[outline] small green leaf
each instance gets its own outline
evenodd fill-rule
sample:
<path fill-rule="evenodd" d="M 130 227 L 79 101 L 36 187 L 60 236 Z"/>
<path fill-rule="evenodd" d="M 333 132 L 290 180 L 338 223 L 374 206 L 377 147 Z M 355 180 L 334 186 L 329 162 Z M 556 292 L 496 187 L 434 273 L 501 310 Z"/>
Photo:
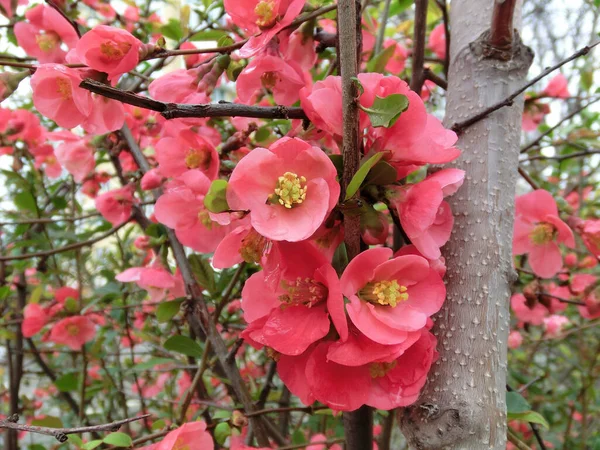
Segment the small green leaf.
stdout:
<path fill-rule="evenodd" d="M 78 447 L 82 447 L 83 443 L 82 439 L 77 435 L 73 434 L 69 434 L 71 435 L 68 435 L 68 441 L 72 443 Z"/>
<path fill-rule="evenodd" d="M 3 300 L 7 298 L 11 293 L 12 292 L 10 286 L 6 285 L 8 286 L 4 286 L 0 287 L 0 300 Z"/>
<path fill-rule="evenodd" d="M 159 323 L 163 323 L 168 322 L 179 312 L 181 304 L 183 300 L 181 299 L 161 303 L 158 306 L 156 312 L 156 316 Z"/>
<path fill-rule="evenodd" d="M 201 358 L 203 354 L 202 348 L 195 341 L 188 337 L 180 335 L 175 335 L 166 340 L 163 346 L 165 349 L 186 355 L 192 357 Z"/>
<path fill-rule="evenodd" d="M 60 418 L 52 416 L 46 416 L 46 417 L 38 419 L 33 419 L 31 423 L 31 425 L 36 426 L 52 428 L 62 428 L 63 426 L 62 420 Z"/>
<path fill-rule="evenodd" d="M 260 128 L 256 131 L 254 135 L 254 139 L 258 142 L 261 142 L 267 140 L 271 135 L 271 130 L 266 126 Z"/>
<path fill-rule="evenodd" d="M 395 51 L 396 47 L 392 45 L 384 49 L 367 63 L 367 71 L 372 72 L 383 73 L 388 62 L 393 55 Z"/>
<path fill-rule="evenodd" d="M 84 446 L 80 447 L 84 450 L 92 450 L 101 445 L 104 442 L 101 440 L 92 440 L 82 445 Z"/>
<path fill-rule="evenodd" d="M 169 358 L 152 358 L 147 361 L 137 364 L 136 365 L 132 367 L 132 369 L 137 370 L 147 370 L 161 364 L 167 364 L 171 363 L 172 364 L 178 362 L 174 360 Z"/>
<path fill-rule="evenodd" d="M 224 410 L 219 410 L 221 411 L 216 411 L 212 416 L 213 419 L 230 419 L 232 415 L 232 411 Z"/>
<path fill-rule="evenodd" d="M 217 42 L 217 47 L 227 47 L 232 45 L 236 42 L 228 35 L 227 35 L 220 37 Z"/>
<path fill-rule="evenodd" d="M 507 412 L 510 413 L 523 413 L 531 410 L 531 407 L 525 398 L 519 393 L 514 391 L 506 392 L 506 396 Z"/>
<path fill-rule="evenodd" d="M 359 77 L 351 77 L 351 81 L 352 79 L 357 87 L 358 92 L 359 90 L 359 95 L 362 95 L 364 92 L 364 88 L 361 82 L 358 78 Z"/>
<path fill-rule="evenodd" d="M 42 286 L 40 285 L 33 290 L 29 299 L 29 303 L 39 303 L 40 300 L 44 290 Z"/>
<path fill-rule="evenodd" d="M 183 34 L 181 25 L 180 21 L 174 18 L 169 18 L 168 23 L 160 28 L 160 32 L 166 37 L 171 39 L 177 41 L 181 40 L 183 38 Z"/>
<path fill-rule="evenodd" d="M 351 180 L 346 190 L 345 200 L 350 199 L 359 189 L 371 169 L 384 155 L 384 154 L 380 152 L 375 154 L 362 164 Z"/>
<path fill-rule="evenodd" d="M 218 41 L 227 35 L 225 31 L 219 30 L 206 30 L 194 34 L 190 39 L 192 41 Z"/>
<path fill-rule="evenodd" d="M 55 384 L 59 391 L 64 392 L 68 392 L 76 390 L 78 387 L 78 373 L 72 372 L 64 375 L 58 378 L 55 382 Z"/>
<path fill-rule="evenodd" d="M 214 436 L 217 442 L 221 445 L 223 445 L 226 439 L 230 436 L 231 432 L 231 428 L 227 422 L 223 422 L 218 424 L 215 428 L 214 432 Z"/>
<path fill-rule="evenodd" d="M 408 98 L 402 94 L 392 94 L 385 97 L 376 96 L 372 106 L 368 108 L 359 105 L 360 109 L 367 113 L 373 127 L 384 127 L 388 128 L 394 125 L 399 118 L 402 112 L 406 111 L 409 105 Z"/>
<path fill-rule="evenodd" d="M 215 291 L 215 275 L 214 270 L 208 261 L 204 258 L 196 254 L 191 254 L 188 258 L 192 271 L 200 285 L 207 290 L 212 293 Z"/>
<path fill-rule="evenodd" d="M 152 423 L 151 429 L 154 431 L 160 430 L 166 427 L 166 424 L 164 420 L 162 419 L 160 419 Z"/>
<path fill-rule="evenodd" d="M 133 443 L 131 437 L 125 433 L 119 432 L 113 432 L 104 437 L 103 442 L 107 444 L 119 447 L 132 447 Z"/>
<path fill-rule="evenodd" d="M 36 212 L 37 210 L 35 198 L 33 196 L 30 191 L 24 191 L 17 193 L 14 197 L 13 201 L 19 210 L 27 210 L 32 212 Z"/>
<path fill-rule="evenodd" d="M 395 168 L 385 161 L 379 161 L 369 172 L 365 180 L 365 184 L 376 185 L 386 185 L 394 183 L 398 179 L 398 174 Z"/>
<path fill-rule="evenodd" d="M 211 212 L 215 213 L 219 213 L 230 210 L 226 197 L 226 190 L 228 184 L 226 180 L 218 179 L 212 182 L 208 192 L 204 198 L 204 204 L 207 209 Z"/>
<path fill-rule="evenodd" d="M 510 420 L 518 420 L 520 421 L 539 424 L 543 426 L 547 429 L 551 428 L 548 423 L 544 417 L 540 414 L 534 411 L 529 410 L 521 413 L 507 413 L 507 418 Z"/>

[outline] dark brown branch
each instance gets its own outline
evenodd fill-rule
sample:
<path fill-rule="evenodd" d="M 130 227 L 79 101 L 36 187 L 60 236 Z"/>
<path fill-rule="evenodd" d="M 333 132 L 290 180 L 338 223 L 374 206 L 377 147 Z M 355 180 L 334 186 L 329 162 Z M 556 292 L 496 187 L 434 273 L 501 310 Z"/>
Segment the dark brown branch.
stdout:
<path fill-rule="evenodd" d="M 445 58 L 443 62 L 444 68 L 444 73 L 447 79 L 449 66 L 450 58 L 451 33 L 450 33 L 448 8 L 446 0 L 436 0 L 436 3 L 442 13 L 445 35 Z"/>
<path fill-rule="evenodd" d="M 502 50 L 507 50 L 511 48 L 513 42 L 514 32 L 513 20 L 516 3 L 516 0 L 495 0 L 488 43 L 493 47 Z"/>
<path fill-rule="evenodd" d="M 61 253 L 87 246 L 90 246 L 114 234 L 129 222 L 129 219 L 121 224 L 92 239 L 86 241 L 78 242 L 54 249 L 32 253 L 10 256 L 0 256 L 0 261 L 23 260 L 38 257 L 45 257 L 59 253 Z"/>
<path fill-rule="evenodd" d="M 467 128 L 485 118 L 494 112 L 506 106 L 511 106 L 516 98 L 530 87 L 554 71 L 566 64 L 578 58 L 587 54 L 600 43 L 599 41 L 589 46 L 585 46 L 564 60 L 551 67 L 547 68 L 537 76 L 520 88 L 514 92 L 507 98 L 493 105 L 470 118 L 460 122 L 454 123 L 451 128 L 454 131 L 458 134 L 460 134 Z"/>
<path fill-rule="evenodd" d="M 424 73 L 425 51 L 426 39 L 427 17 L 428 0 L 415 0 L 415 17 L 413 41 L 414 45 L 412 55 L 412 72 L 410 86 L 411 90 L 419 93 L 425 80 Z"/>
<path fill-rule="evenodd" d="M 448 85 L 446 80 L 445 80 L 433 72 L 430 68 L 426 67 L 423 69 L 424 78 L 431 81 L 437 85 L 439 87 L 445 90 L 447 90 Z"/>
<path fill-rule="evenodd" d="M 232 103 L 202 104 L 193 105 L 189 104 L 165 103 L 109 86 L 91 79 L 86 79 L 81 82 L 80 87 L 105 97 L 143 108 L 159 112 L 167 119 L 198 117 L 244 117 L 274 119 L 308 119 L 301 107 L 288 107 L 280 105 L 272 107 L 252 106 Z"/>
<path fill-rule="evenodd" d="M 525 181 L 535 190 L 540 189 L 540 187 L 522 167 L 518 167 L 518 172 Z"/>
<path fill-rule="evenodd" d="M 51 428 L 14 423 L 9 421 L 0 420 L 0 428 L 10 429 L 15 430 L 46 435 L 55 437 L 58 441 L 62 443 L 67 441 L 67 435 L 72 434 L 80 434 L 88 432 L 93 432 L 108 431 L 113 432 L 118 431 L 121 426 L 128 423 L 144 419 L 150 416 L 150 413 L 133 418 L 129 418 L 106 424 L 72 428 Z"/>

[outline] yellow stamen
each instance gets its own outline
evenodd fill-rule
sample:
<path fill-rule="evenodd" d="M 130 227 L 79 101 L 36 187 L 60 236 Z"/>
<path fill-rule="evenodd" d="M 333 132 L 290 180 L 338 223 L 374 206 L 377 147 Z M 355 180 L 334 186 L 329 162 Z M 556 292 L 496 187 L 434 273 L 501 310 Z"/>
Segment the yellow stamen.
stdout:
<path fill-rule="evenodd" d="M 548 243 L 554 240 L 556 231 L 555 227 L 551 224 L 543 222 L 541 222 L 534 227 L 529 236 L 532 242 L 536 245 L 543 245 Z"/>
<path fill-rule="evenodd" d="M 247 236 L 242 239 L 239 252 L 245 262 L 252 263 L 260 263 L 262 257 L 269 247 L 270 241 L 261 235 L 253 229 L 251 229 Z"/>
<path fill-rule="evenodd" d="M 61 96 L 63 100 L 70 100 L 72 97 L 72 88 L 71 84 L 68 79 L 64 78 L 58 78 L 56 79 L 57 87 L 57 91 Z"/>
<path fill-rule="evenodd" d="M 359 291 L 359 295 L 362 299 L 371 303 L 387 306 L 396 307 L 399 302 L 403 302 L 408 300 L 409 296 L 407 292 L 407 287 L 399 284 L 396 280 L 384 280 L 382 281 L 368 283 L 364 288 Z"/>
<path fill-rule="evenodd" d="M 188 169 L 206 168 L 210 162 L 210 153 L 198 149 L 190 148 L 187 153 L 185 158 L 185 162 Z"/>
<path fill-rule="evenodd" d="M 263 86 L 267 89 L 272 89 L 276 86 L 277 82 L 279 79 L 278 73 L 274 71 L 269 71 L 271 72 L 266 72 L 261 75 L 261 81 Z"/>
<path fill-rule="evenodd" d="M 78 336 L 79 334 L 79 328 L 77 325 L 71 324 L 72 325 L 68 325 L 66 328 L 67 331 L 70 336 Z"/>
<path fill-rule="evenodd" d="M 288 305 L 293 306 L 301 305 L 308 306 L 309 308 L 326 300 L 327 299 L 328 291 L 327 287 L 321 283 L 311 278 L 303 278 L 298 277 L 295 281 L 282 281 L 282 287 L 288 292 L 279 296 L 280 301 Z"/>
<path fill-rule="evenodd" d="M 279 177 L 276 188 L 270 198 L 273 203 L 277 202 L 287 208 L 291 208 L 295 205 L 301 204 L 306 198 L 307 191 L 306 182 L 306 178 L 291 172 L 286 172 L 284 175 Z"/>
<path fill-rule="evenodd" d="M 379 378 L 383 377 L 391 370 L 397 365 L 397 360 L 390 362 L 377 362 L 369 364 L 369 371 L 372 378 Z"/>
<path fill-rule="evenodd" d="M 113 60 L 117 60 L 123 58 L 126 53 L 130 51 L 132 44 L 123 42 L 121 43 L 116 43 L 112 41 L 106 41 L 100 44 L 100 50 L 103 55 L 108 59 Z"/>
<path fill-rule="evenodd" d="M 271 0 L 264 0 L 259 2 L 255 8 L 254 12 L 257 17 L 256 24 L 259 28 L 264 29 L 272 28 L 277 22 L 278 16 L 275 10 L 275 3 Z"/>
<path fill-rule="evenodd" d="M 60 45 L 60 38 L 57 34 L 52 32 L 47 32 L 49 33 L 41 34 L 36 36 L 36 42 L 41 50 L 45 52 L 49 52 L 51 51 Z"/>

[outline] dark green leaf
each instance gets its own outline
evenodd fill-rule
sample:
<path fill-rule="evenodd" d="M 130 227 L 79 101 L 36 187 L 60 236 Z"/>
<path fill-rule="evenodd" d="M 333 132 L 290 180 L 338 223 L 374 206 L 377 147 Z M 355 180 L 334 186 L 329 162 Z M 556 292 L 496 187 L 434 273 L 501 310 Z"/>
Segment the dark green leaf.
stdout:
<path fill-rule="evenodd" d="M 525 422 L 540 424 L 541 425 L 548 429 L 550 428 L 548 423 L 544 417 L 540 414 L 534 411 L 529 410 L 521 413 L 507 413 L 507 418 L 510 420 L 517 420 Z"/>
<path fill-rule="evenodd" d="M 219 30 L 206 30 L 194 34 L 190 39 L 192 41 L 217 41 L 227 35 L 225 31 Z M 220 46 L 222 45 L 217 45 Z"/>
<path fill-rule="evenodd" d="M 61 376 L 54 382 L 59 391 L 64 392 L 75 391 L 78 387 L 78 374 L 73 372 Z"/>
<path fill-rule="evenodd" d="M 176 361 L 172 359 L 168 358 L 151 358 L 150 360 L 135 365 L 132 369 L 137 370 L 147 370 L 152 368 L 156 366 L 157 365 L 163 364 L 176 363 Z"/>
<path fill-rule="evenodd" d="M 511 391 L 506 393 L 506 397 L 507 411 L 509 413 L 522 413 L 531 410 L 531 407 L 525 398 L 517 392 Z"/>
<path fill-rule="evenodd" d="M 268 127 L 264 126 L 264 127 L 259 128 L 255 133 L 254 137 L 257 142 L 261 142 L 267 140 L 271 135 L 271 131 Z"/>
<path fill-rule="evenodd" d="M 367 72 L 374 72 L 383 73 L 388 62 L 393 55 L 395 51 L 396 47 L 392 45 L 383 50 L 368 62 L 367 67 Z"/>
<path fill-rule="evenodd" d="M 230 209 L 226 197 L 226 190 L 228 184 L 226 180 L 219 179 L 212 181 L 208 192 L 204 198 L 204 205 L 209 211 L 214 213 L 218 213 L 226 211 Z"/>
<path fill-rule="evenodd" d="M 230 436 L 231 432 L 231 428 L 227 422 L 224 422 L 220 423 L 215 427 L 214 434 L 216 441 L 221 445 L 223 445 L 226 439 Z"/>
<path fill-rule="evenodd" d="M 166 37 L 177 41 L 181 40 L 183 37 L 182 29 L 180 21 L 174 18 L 169 18 L 168 23 L 160 28 L 160 32 Z"/>
<path fill-rule="evenodd" d="M 392 94 L 385 97 L 376 96 L 372 106 L 368 108 L 360 107 L 363 111 L 367 113 L 373 127 L 384 127 L 389 128 L 398 120 L 402 112 L 407 111 L 409 104 L 408 99 L 405 95 L 399 94 Z"/>
<path fill-rule="evenodd" d="M 183 300 L 179 299 L 181 300 L 176 300 L 172 301 L 164 302 L 158 305 L 156 312 L 156 315 L 158 322 L 163 323 L 170 321 L 180 310 L 180 307 Z"/>
<path fill-rule="evenodd" d="M 31 423 L 32 426 L 36 426 L 54 428 L 63 428 L 63 423 L 61 419 L 57 417 L 50 416 L 46 416 L 39 419 L 33 419 Z"/>
<path fill-rule="evenodd" d="M 394 183 L 398 179 L 398 174 L 395 168 L 385 161 L 379 161 L 369 172 L 365 180 L 365 184 L 378 185 L 386 185 Z"/>
<path fill-rule="evenodd" d="M 188 337 L 180 335 L 175 335 L 166 340 L 163 346 L 165 349 L 186 355 L 192 357 L 201 358 L 203 354 L 202 348 L 195 341 Z"/>
<path fill-rule="evenodd" d="M 101 440 L 93 440 L 83 444 L 82 449 L 85 450 L 92 450 L 96 448 L 102 444 L 104 442 Z"/>
<path fill-rule="evenodd" d="M 207 290 L 212 293 L 215 291 L 215 275 L 214 270 L 208 261 L 208 260 L 196 254 L 191 254 L 188 258 L 192 271 L 198 282 L 201 286 Z"/>
<path fill-rule="evenodd" d="M 16 194 L 13 201 L 19 210 L 27 210 L 32 212 L 36 212 L 37 210 L 35 198 L 33 196 L 30 191 L 23 191 Z"/>
<path fill-rule="evenodd" d="M 107 444 L 119 447 L 132 447 L 133 443 L 131 437 L 125 433 L 119 432 L 113 432 L 104 437 L 103 442 Z"/>
<path fill-rule="evenodd" d="M 374 154 L 366 161 L 362 164 L 358 170 L 354 175 L 349 184 L 346 191 L 345 200 L 349 199 L 357 192 L 371 169 L 384 155 L 384 154 L 380 152 Z"/>

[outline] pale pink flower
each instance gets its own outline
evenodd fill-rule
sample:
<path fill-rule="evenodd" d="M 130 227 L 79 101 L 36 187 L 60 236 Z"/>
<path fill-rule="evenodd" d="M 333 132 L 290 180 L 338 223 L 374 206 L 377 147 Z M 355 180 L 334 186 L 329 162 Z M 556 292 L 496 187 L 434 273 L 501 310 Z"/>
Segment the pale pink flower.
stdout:
<path fill-rule="evenodd" d="M 57 160 L 73 177 L 76 182 L 81 182 L 94 170 L 95 165 L 94 151 L 90 143 L 83 139 L 79 139 L 74 141 L 66 141 L 59 145 L 55 150 L 55 155 Z"/>
<path fill-rule="evenodd" d="M 175 137 L 165 137 L 159 140 L 156 146 L 156 158 L 159 164 L 160 173 L 166 177 L 176 177 L 190 170 L 197 169 L 207 176 L 210 179 L 216 179 L 219 168 L 219 156 L 214 146 L 200 135 L 191 130 L 185 130 Z"/>
<path fill-rule="evenodd" d="M 182 450 L 186 449 L 193 450 L 208 450 L 214 448 L 214 443 L 210 433 L 206 431 L 206 423 L 202 421 L 186 423 L 167 434 L 163 440 L 156 445 L 155 450 Z"/>
<path fill-rule="evenodd" d="M 568 89 L 568 81 L 563 74 L 559 73 L 551 79 L 546 87 L 542 92 L 542 94 L 550 97 L 559 98 L 567 98 L 571 95 Z"/>
<path fill-rule="evenodd" d="M 520 332 L 515 330 L 516 331 L 511 331 L 508 337 L 508 348 L 513 349 L 519 348 L 523 341 L 523 337 Z"/>
<path fill-rule="evenodd" d="M 428 48 L 434 52 L 438 58 L 442 59 L 442 60 L 446 58 L 446 41 L 445 28 L 443 22 L 434 28 L 429 35 L 429 39 Z"/>
<path fill-rule="evenodd" d="M 570 322 L 568 318 L 564 316 L 560 315 L 552 315 L 543 319 L 544 327 L 547 337 L 558 337 L 562 332 L 565 326 L 567 326 Z"/>
<path fill-rule="evenodd" d="M 511 297 L 510 304 L 513 312 L 518 320 L 522 322 L 529 323 L 533 325 L 541 325 L 544 319 L 549 313 L 547 308 L 540 303 L 536 302 L 533 307 L 528 306 L 526 298 L 523 294 L 515 294 Z"/>
<path fill-rule="evenodd" d="M 135 186 L 133 185 L 129 185 L 122 188 L 109 191 L 96 197 L 95 204 L 97 209 L 107 221 L 116 226 L 130 219 L 132 211 L 132 207 L 134 203 L 137 203 L 137 199 L 134 198 Z"/>
<path fill-rule="evenodd" d="M 24 313 L 23 321 L 21 325 L 22 332 L 24 337 L 29 338 L 38 333 L 46 324 L 49 318 L 47 312 L 38 303 L 29 303 L 24 309 L 23 315 Z"/>
<path fill-rule="evenodd" d="M 393 39 L 386 39 L 384 42 L 384 50 L 390 47 L 394 47 L 393 53 L 386 64 L 385 70 L 389 72 L 393 75 L 399 76 L 404 69 L 406 60 L 408 57 L 408 51 L 401 44 L 397 42 Z"/>
<path fill-rule="evenodd" d="M 125 118 L 125 111 L 122 103 L 97 94 L 92 94 L 92 103 L 91 112 L 81 125 L 89 134 L 100 135 L 105 134 L 120 129 L 123 125 Z"/>
<path fill-rule="evenodd" d="M 62 344 L 67 346 L 73 350 L 81 350 L 84 344 L 90 341 L 95 337 L 96 331 L 94 323 L 86 316 L 74 316 L 63 319 L 56 323 L 54 325 L 51 330 L 49 340 L 58 344 Z"/>

